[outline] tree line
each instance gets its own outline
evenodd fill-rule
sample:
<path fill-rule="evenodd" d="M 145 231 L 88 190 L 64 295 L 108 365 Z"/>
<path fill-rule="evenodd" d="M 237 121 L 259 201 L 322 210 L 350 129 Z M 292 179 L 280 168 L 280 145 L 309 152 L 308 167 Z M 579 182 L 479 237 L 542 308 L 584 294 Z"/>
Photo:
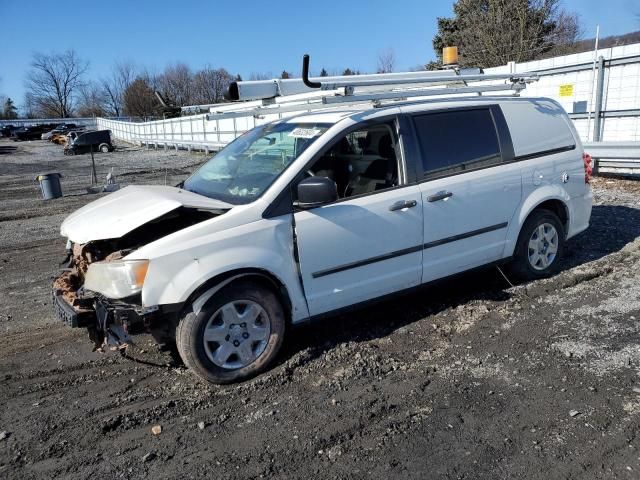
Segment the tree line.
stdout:
<path fill-rule="evenodd" d="M 194 71 L 186 64 L 179 62 L 168 66 L 157 75 L 130 62 L 117 62 L 112 66 L 108 75 L 97 80 L 88 80 L 89 64 L 73 50 L 48 54 L 34 53 L 25 81 L 26 92 L 23 106 L 24 116 L 28 118 L 55 118 L 103 116 L 115 117 L 128 116 L 148 118 L 161 117 L 167 108 L 220 103 L 225 101 L 223 93 L 232 81 L 242 81 L 241 75 L 233 75 L 225 69 L 210 66 Z M 12 101 L 7 99 L 10 104 L 4 108 L 11 116 L 0 110 L 0 117 L 17 118 L 17 112 Z M 249 80 L 259 80 L 275 78 L 272 74 L 251 73 Z M 353 75 L 361 73 L 355 69 L 347 68 L 341 71 L 341 75 Z M 294 73 L 282 71 L 280 79 L 294 78 Z M 328 72 L 323 68 L 319 75 L 328 76 Z"/>
<path fill-rule="evenodd" d="M 186 64 L 179 62 L 168 66 L 160 73 L 154 74 L 129 62 L 117 62 L 112 66 L 108 75 L 97 80 L 88 80 L 89 64 L 73 50 L 48 54 L 34 53 L 25 81 L 26 90 L 23 107 L 23 115 L 28 118 L 54 118 L 103 116 L 118 117 L 123 116 L 144 117 L 160 117 L 167 110 L 160 100 L 170 107 L 211 104 L 224 102 L 223 93 L 231 82 L 243 80 L 240 75 L 233 75 L 225 69 L 210 66 L 194 71 Z M 17 112 L 11 99 L 6 99 L 5 111 L 0 109 L 0 117 L 17 118 Z M 275 78 L 270 74 L 251 73 L 249 80 L 258 80 Z M 341 73 L 345 75 L 354 75 L 361 72 L 347 67 Z M 293 73 L 282 71 L 280 78 L 295 78 Z M 327 76 L 328 72 L 323 68 L 320 76 Z"/>
<path fill-rule="evenodd" d="M 97 80 L 87 79 L 89 63 L 80 58 L 73 49 L 60 53 L 45 54 L 39 53 L 34 54 L 25 82 L 26 91 L 24 105 L 24 116 L 46 118 L 80 116 L 127 116 L 146 117 L 159 116 L 162 106 L 154 92 L 159 92 L 170 104 L 180 106 L 195 104 L 217 103 L 223 100 L 223 91 L 234 78 L 226 69 L 208 66 L 193 72 L 184 62 L 168 66 L 162 73 L 154 74 L 129 62 L 118 62 L 113 65 L 108 75 Z"/>

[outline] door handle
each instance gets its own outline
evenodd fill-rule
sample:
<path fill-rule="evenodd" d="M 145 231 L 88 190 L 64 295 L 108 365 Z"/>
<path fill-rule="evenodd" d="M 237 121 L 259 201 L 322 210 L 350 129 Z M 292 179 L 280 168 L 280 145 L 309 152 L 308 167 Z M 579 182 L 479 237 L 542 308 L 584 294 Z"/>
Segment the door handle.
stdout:
<path fill-rule="evenodd" d="M 411 200 L 409 201 L 405 200 L 401 200 L 397 202 L 396 202 L 389 207 L 390 212 L 391 211 L 396 211 L 414 207 L 418 204 L 416 200 Z"/>
<path fill-rule="evenodd" d="M 427 202 L 434 202 L 448 198 L 453 196 L 453 193 L 448 191 L 441 191 L 427 197 Z"/>

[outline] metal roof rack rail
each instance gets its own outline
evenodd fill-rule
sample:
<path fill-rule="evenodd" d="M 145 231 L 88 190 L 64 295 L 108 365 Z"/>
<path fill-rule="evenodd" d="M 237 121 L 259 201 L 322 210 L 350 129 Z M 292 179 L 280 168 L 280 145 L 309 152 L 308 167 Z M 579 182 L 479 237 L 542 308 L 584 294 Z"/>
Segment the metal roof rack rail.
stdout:
<path fill-rule="evenodd" d="M 232 82 L 225 92 L 225 97 L 230 103 L 183 107 L 183 111 L 209 111 L 207 118 L 211 120 L 296 112 L 302 112 L 328 108 L 335 106 L 371 103 L 375 106 L 383 105 L 384 101 L 392 102 L 427 99 L 426 97 L 471 94 L 481 95 L 488 92 L 508 92 L 512 95 L 519 95 L 527 84 L 538 80 L 538 75 L 534 73 L 509 74 L 485 74 L 479 69 L 463 69 L 455 68 L 444 70 L 309 78 L 309 55 L 303 55 L 302 79 L 280 79 Z"/>

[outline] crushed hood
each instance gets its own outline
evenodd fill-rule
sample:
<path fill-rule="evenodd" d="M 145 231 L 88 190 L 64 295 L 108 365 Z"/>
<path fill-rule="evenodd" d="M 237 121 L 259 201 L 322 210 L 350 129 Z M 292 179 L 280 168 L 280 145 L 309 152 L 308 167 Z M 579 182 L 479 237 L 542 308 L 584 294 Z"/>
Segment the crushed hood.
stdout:
<path fill-rule="evenodd" d="M 228 210 L 232 205 L 178 188 L 167 186 L 128 186 L 122 189 L 90 203 L 71 214 L 63 222 L 60 230 L 62 235 L 77 243 L 86 243 L 90 241 L 120 238 L 129 232 L 180 207 L 187 207 L 208 210 Z"/>

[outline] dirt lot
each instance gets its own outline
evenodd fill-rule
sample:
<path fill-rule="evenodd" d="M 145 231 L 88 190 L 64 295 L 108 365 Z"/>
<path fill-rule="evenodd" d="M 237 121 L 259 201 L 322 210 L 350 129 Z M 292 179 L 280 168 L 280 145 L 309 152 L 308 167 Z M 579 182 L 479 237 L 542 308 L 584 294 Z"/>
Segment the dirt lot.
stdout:
<path fill-rule="evenodd" d="M 590 230 L 569 243 L 561 274 L 547 280 L 511 287 L 496 270 L 469 274 L 357 313 L 296 329 L 290 336 L 275 368 L 248 383 L 222 387 L 204 386 L 168 353 L 160 352 L 143 336 L 129 358 L 93 352 L 85 332 L 60 325 L 52 314 L 49 297 L 51 280 L 65 249 L 57 229 L 65 215 L 96 197 L 82 193 L 89 180 L 89 156 L 63 157 L 60 148 L 40 142 L 12 143 L 0 140 L 0 324 L 0 478 L 462 478 L 547 479 L 640 478 L 640 183 L 599 179 L 593 183 L 596 200 Z M 175 183 L 205 157 L 183 152 L 154 152 L 130 147 L 111 154 L 96 155 L 101 180 L 111 166 L 121 183 Z M 63 172 L 64 199 L 42 202 L 32 178 L 48 171 Z M 163 427 L 159 436 L 151 433 L 154 424 Z"/>

